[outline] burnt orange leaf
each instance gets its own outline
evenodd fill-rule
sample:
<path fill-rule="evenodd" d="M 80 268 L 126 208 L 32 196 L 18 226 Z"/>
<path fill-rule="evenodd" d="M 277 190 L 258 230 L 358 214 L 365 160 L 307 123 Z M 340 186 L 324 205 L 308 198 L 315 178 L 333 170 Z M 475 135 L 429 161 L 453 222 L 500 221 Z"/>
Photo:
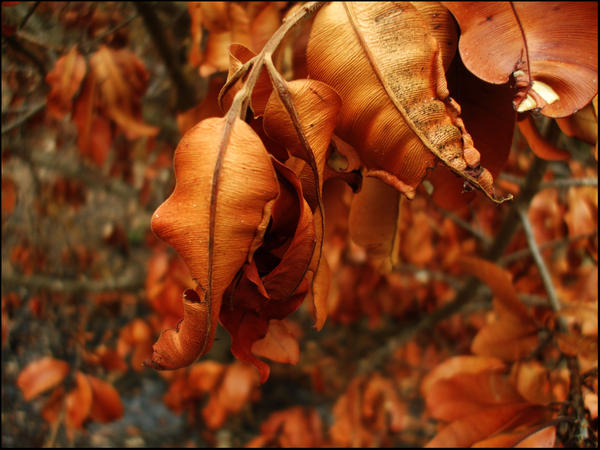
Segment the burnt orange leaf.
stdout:
<path fill-rule="evenodd" d="M 203 393 L 210 392 L 218 383 L 226 369 L 224 365 L 214 361 L 204 361 L 191 366 L 188 377 L 188 387 L 196 392 Z"/>
<path fill-rule="evenodd" d="M 526 399 L 532 404 L 547 405 L 553 400 L 548 370 L 537 361 L 528 361 L 520 363 L 514 367 L 516 375 L 516 380 L 515 385 L 522 397 Z"/>
<path fill-rule="evenodd" d="M 598 357 L 598 340 L 597 336 L 592 336 L 568 334 L 560 333 L 557 337 L 557 342 L 561 351 L 566 354 L 572 356 L 580 356 L 584 358 L 597 361 Z"/>
<path fill-rule="evenodd" d="M 216 429 L 220 427 L 228 415 L 239 412 L 252 398 L 258 383 L 258 379 L 255 369 L 250 365 L 240 362 L 235 362 L 228 367 L 217 389 L 212 395 L 205 407 L 203 408 L 202 413 L 208 427 L 212 429 Z"/>
<path fill-rule="evenodd" d="M 76 374 L 76 387 L 66 395 L 65 400 L 66 416 L 65 421 L 67 425 L 76 428 L 81 428 L 90 413 L 93 399 L 92 389 L 86 375 L 78 371 Z"/>
<path fill-rule="evenodd" d="M 426 448 L 447 447 L 469 447 L 482 440 L 490 436 L 516 425 L 520 425 L 524 423 L 539 422 L 544 416 L 543 410 L 540 407 L 532 406 L 527 403 L 519 403 L 507 405 L 497 406 L 480 411 L 462 418 L 453 422 L 439 431 L 434 438 L 425 445 Z"/>
<path fill-rule="evenodd" d="M 466 67 L 473 73 L 487 82 L 501 84 L 513 77 L 517 90 L 513 101 L 516 109 L 521 111 L 540 107 L 542 113 L 551 117 L 562 117 L 570 115 L 590 102 L 597 91 L 598 40 L 597 31 L 597 4 L 586 2 L 509 2 L 443 2 L 457 20 L 461 29 L 459 45 L 460 53 Z"/>
<path fill-rule="evenodd" d="M 254 354 L 282 363 L 296 364 L 299 360 L 300 356 L 300 351 L 297 339 L 288 328 L 284 322 L 279 320 L 271 320 L 269 323 L 267 333 L 263 339 L 254 342 L 251 349 Z"/>
<path fill-rule="evenodd" d="M 584 108 L 578 111 L 574 114 L 563 118 L 557 118 L 556 120 L 563 133 L 570 137 L 574 137 L 590 144 L 593 145 L 597 144 L 598 138 L 598 120 L 596 110 L 594 107 L 594 101 L 597 106 L 597 94 L 593 101 Z"/>
<path fill-rule="evenodd" d="M 109 152 L 113 137 L 113 132 L 111 128 L 109 120 L 102 116 L 96 108 L 97 86 L 96 76 L 91 72 L 86 78 L 81 92 L 74 105 L 74 110 L 72 119 L 78 130 L 77 146 L 83 154 L 87 156 L 100 167 L 102 167 Z"/>
<path fill-rule="evenodd" d="M 389 271 L 398 261 L 399 230 L 398 223 L 400 216 L 400 210 L 401 195 L 395 188 L 374 177 L 364 177 L 361 191 L 354 195 L 351 203 L 348 221 L 349 234 L 352 240 L 365 248 L 370 256 L 381 265 L 382 270 Z"/>
<path fill-rule="evenodd" d="M 146 136 L 152 136 L 157 135 L 159 128 L 145 124 L 141 117 L 141 98 L 145 91 L 147 82 L 149 76 L 143 63 L 128 49 L 113 50 L 102 45 L 98 51 L 90 57 L 90 71 L 93 72 L 97 83 L 97 101 L 107 116 L 115 122 L 125 134 L 128 139 L 133 139 Z"/>
<path fill-rule="evenodd" d="M 176 150 L 174 160 L 176 186 L 170 197 L 154 212 L 151 229 L 175 248 L 189 267 L 192 277 L 198 285 L 196 292 L 188 290 L 184 298 L 184 320 L 179 329 L 165 331 L 154 346 L 153 363 L 155 367 L 173 369 L 188 365 L 210 349 L 216 329 L 223 294 L 244 262 L 250 260 L 261 242 L 269 220 L 274 201 L 278 194 L 277 180 L 268 155 L 260 139 L 247 124 L 238 119 L 231 123 L 222 117 L 203 120 L 183 137 Z"/>
<path fill-rule="evenodd" d="M 531 150 L 539 157 L 551 161 L 559 161 L 568 159 L 571 155 L 569 152 L 556 147 L 543 138 L 538 129 L 533 119 L 530 115 L 526 115 L 523 119 L 517 122 L 520 131 L 527 141 Z"/>
<path fill-rule="evenodd" d="M 410 2 L 425 18 L 430 28 L 430 32 L 436 40 L 439 46 L 442 58 L 444 69 L 447 71 L 455 55 L 458 45 L 458 32 L 455 21 L 448 9 L 439 2 L 418 2 Z"/>
<path fill-rule="evenodd" d="M 491 175 L 480 166 L 479 155 L 460 117 L 460 106 L 449 97 L 441 54 L 436 40 L 431 34 L 425 17 L 410 3 L 385 2 L 357 3 L 331 3 L 321 9 L 315 18 L 307 50 L 308 71 L 311 77 L 329 84 L 341 95 L 342 105 L 336 129 L 338 135 L 357 149 L 364 165 L 385 181 L 411 198 L 429 169 L 435 165 L 437 157 L 456 173 L 484 191 L 489 197 L 494 198 Z M 399 53 L 407 56 L 403 58 L 396 58 Z"/>
<path fill-rule="evenodd" d="M 57 119 L 62 119 L 72 108 L 72 100 L 74 96 L 78 91 L 86 71 L 86 66 L 84 58 L 79 53 L 74 45 L 71 50 L 65 55 L 58 59 L 53 70 L 46 75 L 46 82 L 50 85 L 51 89 L 48 94 L 47 105 L 47 110 L 50 115 Z"/>
<path fill-rule="evenodd" d="M 87 376 L 93 395 L 92 405 L 90 412 L 90 418 L 105 423 L 120 419 L 123 414 L 123 406 L 119 394 L 113 386 L 100 379 L 90 375 Z"/>
<path fill-rule="evenodd" d="M 527 309 L 519 299 L 512 282 L 512 277 L 509 272 L 493 263 L 479 258 L 471 257 L 460 257 L 457 262 L 462 269 L 467 272 L 478 277 L 481 281 L 489 286 L 493 294 L 507 311 L 511 314 L 524 320 L 530 320 L 530 316 Z"/>
<path fill-rule="evenodd" d="M 514 447 L 517 448 L 552 448 L 555 446 L 556 436 L 556 429 L 553 425 L 542 429 L 531 434 L 524 439 L 518 442 Z"/>
<path fill-rule="evenodd" d="M 19 374 L 17 380 L 17 384 L 21 390 L 26 401 L 29 401 L 36 397 L 43 392 L 60 384 L 69 372 L 69 364 L 64 361 L 55 359 L 51 357 L 44 357 L 28 364 Z"/>
<path fill-rule="evenodd" d="M 261 424 L 260 430 L 261 434 L 245 445 L 246 448 L 274 447 L 287 448 L 313 448 L 322 446 L 323 442 L 322 423 L 319 415 L 315 409 L 308 410 L 299 406 L 281 411 L 275 412 L 270 415 L 266 421 Z"/>
<path fill-rule="evenodd" d="M 481 156 L 481 165 L 487 169 L 495 179 L 506 164 L 511 148 L 517 115 L 512 106 L 512 91 L 508 83 L 501 85 L 496 85 L 488 83 L 475 76 L 465 68 L 461 58 L 457 54 L 446 74 L 448 87 L 453 97 L 461 107 L 461 116 L 466 128 L 476 144 Z M 445 166 L 439 164 L 428 177 L 434 187 L 432 198 L 442 208 L 450 210 L 458 210 L 464 207 L 472 201 L 475 193 L 465 191 L 463 178 L 458 177 Z"/>

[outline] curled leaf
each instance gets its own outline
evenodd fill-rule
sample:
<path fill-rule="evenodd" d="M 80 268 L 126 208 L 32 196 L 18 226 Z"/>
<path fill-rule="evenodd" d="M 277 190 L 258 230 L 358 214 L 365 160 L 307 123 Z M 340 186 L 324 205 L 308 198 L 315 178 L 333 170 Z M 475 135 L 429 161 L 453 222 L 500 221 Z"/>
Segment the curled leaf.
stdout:
<path fill-rule="evenodd" d="M 260 139 L 247 124 L 238 119 L 232 123 L 223 118 L 211 118 L 203 121 L 189 131 L 182 139 L 175 153 L 174 162 L 176 185 L 172 195 L 153 213 L 152 230 L 177 250 L 189 267 L 192 277 L 198 285 L 195 292 L 188 289 L 184 295 L 184 320 L 178 329 L 164 332 L 155 345 L 152 359 L 154 367 L 175 369 L 189 364 L 210 349 L 214 337 L 223 294 L 244 262 L 251 260 L 254 252 L 259 245 L 268 224 L 273 203 L 278 194 L 277 180 L 268 155 Z"/>
<path fill-rule="evenodd" d="M 494 199 L 491 176 L 488 171 L 480 166 L 479 155 L 460 117 L 460 106 L 449 97 L 440 50 L 437 42 L 431 34 L 427 21 L 411 3 L 396 2 L 354 3 L 330 3 L 321 9 L 315 19 L 306 51 L 309 75 L 332 86 L 342 98 L 342 105 L 335 133 L 358 149 L 363 164 L 386 182 L 412 198 L 418 185 L 439 158 L 453 171 Z"/>
<path fill-rule="evenodd" d="M 529 109 L 540 108 L 542 113 L 550 117 L 565 117 L 584 107 L 597 92 L 598 39 L 597 32 L 597 3 L 581 2 L 443 2 L 457 20 L 461 29 L 459 48 L 462 59 L 470 71 L 487 82 L 499 84 L 507 82 L 512 75 L 516 89 L 513 106 L 521 112 Z"/>

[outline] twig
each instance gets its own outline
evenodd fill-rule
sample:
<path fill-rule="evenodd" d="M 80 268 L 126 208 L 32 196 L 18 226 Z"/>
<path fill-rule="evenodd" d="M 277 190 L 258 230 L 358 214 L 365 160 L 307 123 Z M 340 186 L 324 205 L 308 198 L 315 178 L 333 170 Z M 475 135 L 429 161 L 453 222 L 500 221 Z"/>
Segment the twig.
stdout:
<path fill-rule="evenodd" d="M 34 105 L 25 113 L 15 119 L 10 123 L 4 127 L 1 128 L 1 133 L 2 135 L 18 127 L 23 124 L 32 117 L 40 111 L 47 105 L 45 100 Z"/>
<path fill-rule="evenodd" d="M 195 105 L 196 101 L 196 91 L 192 83 L 188 81 L 177 60 L 177 51 L 171 47 L 170 42 L 167 38 L 164 28 L 157 16 L 153 6 L 147 2 L 133 2 L 139 14 L 143 19 L 145 25 L 159 53 L 165 64 L 173 85 L 177 92 L 177 101 L 176 110 L 183 111 L 188 109 Z"/>
<path fill-rule="evenodd" d="M 30 50 L 24 47 L 14 36 L 10 36 L 2 35 L 2 38 L 16 51 L 20 53 L 31 61 L 36 67 L 42 78 L 45 78 L 47 72 L 45 67 L 43 63 L 39 60 L 37 56 L 33 54 Z"/>
<path fill-rule="evenodd" d="M 598 178 L 571 178 L 563 179 L 561 178 L 541 183 L 540 189 L 553 188 L 581 187 L 598 187 Z"/>
<path fill-rule="evenodd" d="M 41 2 L 40 1 L 36 1 L 24 17 L 18 27 L 20 29 L 24 27 L 29 19 L 32 15 Z"/>
<path fill-rule="evenodd" d="M 50 433 L 43 446 L 45 448 L 53 448 L 55 443 L 58 432 L 60 426 L 64 421 L 66 413 L 66 403 L 65 398 L 62 399 L 59 414 L 55 422 L 51 425 Z"/>
<path fill-rule="evenodd" d="M 478 239 L 482 241 L 485 245 L 489 245 L 491 242 L 490 238 L 467 222 L 452 212 L 439 207 L 435 206 L 435 209 L 440 212 L 444 216 L 449 218 L 459 226 L 467 231 Z"/>
<path fill-rule="evenodd" d="M 90 52 L 93 47 L 99 43 L 105 38 L 110 35 L 116 32 L 122 28 L 127 25 L 139 16 L 139 14 L 135 14 L 130 17 L 124 21 L 110 29 L 102 33 L 93 40 L 91 42 L 87 43 L 83 52 L 86 53 Z"/>
<path fill-rule="evenodd" d="M 548 297 L 550 305 L 555 312 L 560 311 L 561 305 L 554 288 L 550 274 L 545 263 L 535 240 L 531 224 L 528 215 L 526 208 L 519 208 L 518 211 L 528 245 L 532 256 L 538 269 Z"/>
<path fill-rule="evenodd" d="M 101 280 L 96 280 L 84 279 L 80 280 L 66 279 L 62 279 L 46 275 L 35 275 L 27 276 L 3 274 L 1 279 L 3 288 L 11 289 L 23 287 L 31 289 L 38 289 L 62 293 L 90 292 L 94 293 L 112 291 L 134 291 L 144 286 L 144 276 L 141 270 L 135 269 L 130 269 L 117 277 Z"/>
<path fill-rule="evenodd" d="M 569 236 L 565 238 L 557 239 L 547 242 L 538 246 L 540 251 L 561 247 L 577 241 L 597 237 L 599 232 L 595 231 L 596 232 L 585 234 L 581 234 L 573 236 Z M 517 260 L 531 255 L 531 249 L 528 247 L 503 256 L 497 261 L 499 265 L 507 265 Z"/>

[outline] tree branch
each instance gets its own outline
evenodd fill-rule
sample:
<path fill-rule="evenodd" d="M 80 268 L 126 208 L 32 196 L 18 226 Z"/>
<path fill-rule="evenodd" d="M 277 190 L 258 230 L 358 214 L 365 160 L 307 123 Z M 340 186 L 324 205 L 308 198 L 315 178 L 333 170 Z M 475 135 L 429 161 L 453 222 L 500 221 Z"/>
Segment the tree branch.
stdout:
<path fill-rule="evenodd" d="M 142 17 L 155 46 L 164 62 L 170 77 L 173 86 L 176 90 L 177 94 L 177 102 L 176 107 L 177 111 L 183 111 L 193 107 L 196 103 L 196 90 L 192 83 L 188 81 L 177 60 L 177 53 L 172 47 L 164 31 L 164 27 L 161 23 L 156 14 L 152 5 L 147 2 L 133 2 L 140 16 Z"/>
<path fill-rule="evenodd" d="M 69 293 L 86 292 L 95 293 L 111 291 L 134 291 L 144 287 L 144 275 L 142 270 L 130 268 L 117 277 L 100 280 L 80 279 L 82 280 L 67 279 L 63 279 L 46 275 L 33 275 L 29 276 L 9 274 L 3 274 L 1 279 L 3 287 L 9 290 L 23 287 L 35 290 L 41 289 L 43 290 L 61 293 Z"/>

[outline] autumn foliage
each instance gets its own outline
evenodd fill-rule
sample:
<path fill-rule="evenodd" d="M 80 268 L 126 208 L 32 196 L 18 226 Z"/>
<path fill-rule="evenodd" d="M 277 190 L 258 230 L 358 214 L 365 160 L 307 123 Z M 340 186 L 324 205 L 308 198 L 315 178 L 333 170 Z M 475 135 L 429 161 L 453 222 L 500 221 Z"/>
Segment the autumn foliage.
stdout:
<path fill-rule="evenodd" d="M 145 434 L 129 422 L 130 386 L 147 381 L 164 392 L 150 400 L 183 417 L 187 432 L 173 444 L 263 447 L 524 447 L 597 446 L 598 241 L 597 236 L 597 3 L 585 2 L 190 2 L 185 5 L 60 3 L 2 3 L 6 60 L 26 61 L 37 75 L 3 72 L 3 138 L 2 211 L 3 243 L 2 348 L 12 357 L 5 384 L 19 388 L 11 397 L 36 408 L 47 424 L 46 444 L 52 445 L 62 429 L 69 444 L 79 443 L 96 424 L 121 423 L 135 440 Z M 48 20 L 66 33 L 60 44 L 39 42 L 30 32 Z M 52 322 L 57 326 L 45 341 L 34 338 Z M 32 108 L 27 92 L 35 92 L 42 102 Z M 83 36 L 80 42 L 68 38 L 71 29 Z"/>

